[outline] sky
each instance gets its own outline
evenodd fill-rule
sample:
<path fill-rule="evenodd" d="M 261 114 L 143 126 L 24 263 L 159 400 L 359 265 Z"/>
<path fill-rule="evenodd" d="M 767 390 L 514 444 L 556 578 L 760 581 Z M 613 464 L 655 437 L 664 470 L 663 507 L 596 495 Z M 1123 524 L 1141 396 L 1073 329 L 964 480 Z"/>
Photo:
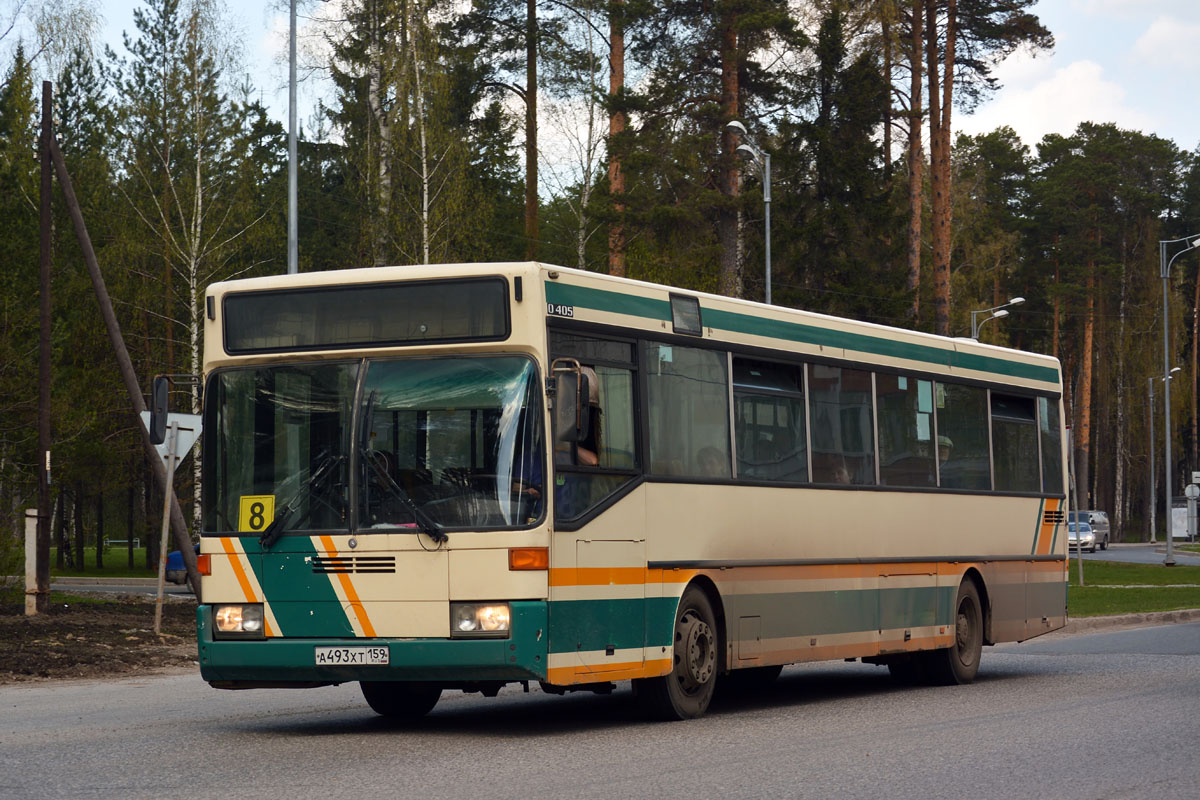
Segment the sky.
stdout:
<path fill-rule="evenodd" d="M 1055 36 L 1054 51 L 1035 54 L 1022 51 L 1011 56 L 994 70 L 1003 87 L 969 115 L 955 109 L 953 130 L 968 133 L 984 132 L 1009 124 L 1031 148 L 1047 133 L 1070 134 L 1081 121 L 1107 122 L 1170 139 L 1182 148 L 1194 151 L 1200 143 L 1200 0 L 1040 0 L 1032 10 Z M 232 31 L 240 31 L 249 70 L 264 102 L 280 120 L 287 120 L 287 0 L 228 0 Z M 121 54 L 121 31 L 134 31 L 132 10 L 141 0 L 98 0 L 104 21 L 103 38 Z M 317 97 L 326 89 L 312 81 L 300 88 L 300 122 L 305 128 Z M 307 0 L 301 8 L 319 8 L 323 4 Z"/>

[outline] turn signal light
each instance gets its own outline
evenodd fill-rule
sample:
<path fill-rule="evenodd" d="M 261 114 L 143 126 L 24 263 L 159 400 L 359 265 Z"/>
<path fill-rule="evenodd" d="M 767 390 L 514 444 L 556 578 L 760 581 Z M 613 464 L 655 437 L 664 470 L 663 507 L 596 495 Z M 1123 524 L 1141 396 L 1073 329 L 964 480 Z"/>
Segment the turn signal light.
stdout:
<path fill-rule="evenodd" d="M 549 564 L 548 547 L 526 547 L 524 548 L 509 548 L 509 570 L 547 570 Z"/>
<path fill-rule="evenodd" d="M 211 554 L 199 554 L 197 557 L 197 567 L 198 573 L 202 576 L 211 576 Z"/>

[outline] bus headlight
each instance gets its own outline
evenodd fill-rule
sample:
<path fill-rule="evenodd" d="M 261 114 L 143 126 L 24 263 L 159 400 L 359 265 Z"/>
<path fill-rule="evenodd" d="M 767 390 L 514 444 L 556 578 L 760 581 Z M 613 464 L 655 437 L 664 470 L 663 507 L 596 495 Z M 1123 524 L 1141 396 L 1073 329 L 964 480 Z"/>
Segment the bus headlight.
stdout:
<path fill-rule="evenodd" d="M 507 603 L 450 603 L 451 637 L 507 637 L 510 629 L 510 609 Z"/>
<path fill-rule="evenodd" d="M 213 609 L 213 616 L 215 627 L 215 635 L 219 638 L 264 638 L 264 609 L 262 604 L 240 604 L 236 605 L 216 605 Z"/>

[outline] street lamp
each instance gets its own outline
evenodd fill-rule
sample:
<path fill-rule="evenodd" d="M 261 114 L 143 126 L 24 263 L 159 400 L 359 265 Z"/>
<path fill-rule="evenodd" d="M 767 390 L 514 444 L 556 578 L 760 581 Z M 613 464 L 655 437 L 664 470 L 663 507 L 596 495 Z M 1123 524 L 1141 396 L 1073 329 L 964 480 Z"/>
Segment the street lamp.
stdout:
<path fill-rule="evenodd" d="M 1170 374 L 1169 360 L 1168 317 L 1169 306 L 1168 301 L 1170 267 L 1178 256 L 1200 246 L 1200 234 L 1193 234 L 1186 237 L 1170 240 L 1160 240 L 1160 272 L 1163 283 L 1163 329 L 1164 377 Z M 1171 528 L 1171 464 L 1170 385 L 1169 381 L 1164 381 L 1165 426 L 1164 437 L 1165 486 L 1166 502 L 1166 556 L 1164 560 L 1164 566 L 1174 566 L 1173 547 L 1173 538 Z M 1168 245 L 1183 243 L 1187 245 L 1179 250 L 1168 261 L 1167 256 Z"/>
<path fill-rule="evenodd" d="M 742 141 L 735 150 L 737 154 L 747 157 L 760 166 L 763 178 L 763 194 L 765 221 L 765 303 L 772 304 L 771 283 L 771 218 L 770 214 L 771 192 L 771 158 L 770 153 L 758 148 L 742 123 L 735 120 L 727 123 L 726 128 L 736 133 Z"/>
<path fill-rule="evenodd" d="M 1154 464 L 1155 460 L 1154 447 L 1154 425 L 1153 421 L 1155 411 L 1153 386 L 1155 380 L 1168 381 L 1172 378 L 1174 373 L 1179 372 L 1182 368 L 1177 366 L 1171 369 L 1167 376 L 1152 376 L 1148 379 L 1149 401 L 1149 440 L 1150 446 L 1149 459 L 1150 509 L 1151 544 L 1156 544 L 1156 489 L 1154 475 Z M 1170 521 L 1168 517 L 1167 523 L 1168 535 L 1170 530 Z"/>
<path fill-rule="evenodd" d="M 979 330 L 985 322 L 991 319 L 1000 319 L 1008 316 L 1009 312 L 1003 309 L 1013 306 L 1019 305 L 1025 303 L 1025 298 L 1021 297 L 1016 297 L 1009 300 L 1008 302 L 992 308 L 970 312 L 971 314 L 971 338 L 978 341 Z M 988 314 L 992 315 L 977 323 L 978 315 Z"/>

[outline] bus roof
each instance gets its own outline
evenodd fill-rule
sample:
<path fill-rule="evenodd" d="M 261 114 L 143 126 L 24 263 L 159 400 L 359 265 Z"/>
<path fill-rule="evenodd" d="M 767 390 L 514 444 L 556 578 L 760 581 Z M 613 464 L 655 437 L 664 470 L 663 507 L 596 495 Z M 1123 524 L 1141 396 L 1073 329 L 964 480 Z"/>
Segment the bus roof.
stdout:
<path fill-rule="evenodd" d="M 859 361 L 879 365 L 1007 383 L 1061 392 L 1061 371 L 1058 358 L 985 344 L 966 338 L 953 338 L 807 311 L 535 262 L 477 263 L 376 267 L 260 277 L 215 283 L 209 286 L 208 296 L 218 298 L 229 292 L 259 291 L 488 275 L 522 276 L 543 283 L 549 316 L 557 316 L 551 309 L 569 308 L 572 320 L 660 333 L 672 330 L 671 296 L 696 298 L 702 310 L 703 339 L 787 351 L 819 358 Z"/>

